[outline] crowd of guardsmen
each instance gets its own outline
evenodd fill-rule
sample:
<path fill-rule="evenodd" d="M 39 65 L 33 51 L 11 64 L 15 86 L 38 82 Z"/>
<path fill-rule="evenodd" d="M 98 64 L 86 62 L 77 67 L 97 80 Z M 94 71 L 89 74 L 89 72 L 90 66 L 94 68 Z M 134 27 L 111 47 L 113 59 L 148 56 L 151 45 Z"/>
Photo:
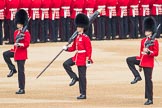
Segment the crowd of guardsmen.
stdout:
<path fill-rule="evenodd" d="M 87 35 L 93 40 L 104 40 L 123 39 L 132 38 L 132 39 L 144 37 L 142 29 L 142 21 L 145 17 L 150 15 L 155 17 L 158 23 L 162 23 L 162 0 L 0 0 L 0 44 L 2 44 L 4 40 L 8 42 L 9 45 L 14 43 L 13 35 L 16 28 L 14 24 L 14 20 L 16 11 L 21 8 L 27 11 L 30 18 L 29 25 L 28 27 L 31 34 L 31 43 L 44 42 L 68 41 L 69 37 L 72 35 L 75 30 L 74 19 L 78 13 L 85 13 L 89 18 L 96 9 L 102 8 L 102 12 L 94 22 L 90 26 L 88 32 L 87 30 Z M 160 35 L 162 32 L 162 26 L 159 31 Z"/>

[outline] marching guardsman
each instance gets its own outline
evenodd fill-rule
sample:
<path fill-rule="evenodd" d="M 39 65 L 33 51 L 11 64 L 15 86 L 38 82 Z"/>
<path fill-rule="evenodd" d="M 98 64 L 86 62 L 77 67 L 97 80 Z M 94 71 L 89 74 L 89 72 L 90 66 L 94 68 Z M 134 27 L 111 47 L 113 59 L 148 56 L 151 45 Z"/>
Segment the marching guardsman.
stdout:
<path fill-rule="evenodd" d="M 152 17 L 149 16 L 145 18 L 143 22 L 144 26 L 143 24 L 144 29 L 144 33 L 146 37 L 141 40 L 140 52 L 140 56 L 138 56 L 128 57 L 126 60 L 129 68 L 132 72 L 135 78 L 134 79 L 131 83 L 132 84 L 138 83 L 137 82 L 142 80 L 141 75 L 140 77 L 139 71 L 141 71 L 143 71 L 140 69 L 143 69 L 145 78 L 145 97 L 147 100 L 144 104 L 144 105 L 148 105 L 153 104 L 153 89 L 152 74 L 154 66 L 154 57 L 158 56 L 159 52 L 159 44 L 157 39 L 151 39 L 151 38 L 156 31 L 156 20 Z M 149 45 L 148 44 L 149 42 L 147 41 L 152 41 L 153 43 Z M 139 66 L 139 70 L 138 69 L 137 70 L 135 65 L 137 65 Z"/>
<path fill-rule="evenodd" d="M 9 42 L 5 44 L 13 44 L 14 42 L 14 35 L 13 37 L 14 32 L 16 29 L 15 24 L 14 26 L 14 21 L 15 15 L 17 11 L 17 10 L 19 7 L 20 0 L 6 0 L 5 2 L 6 6 L 5 15 L 6 20 L 5 23 L 6 23 L 4 29 L 5 36 L 9 36 Z"/>
<path fill-rule="evenodd" d="M 22 9 L 18 10 L 15 16 L 15 18 L 14 23 L 15 23 L 17 28 L 19 29 L 15 30 L 14 35 L 14 48 L 10 50 L 3 52 L 3 56 L 5 61 L 8 66 L 9 70 L 10 68 L 10 72 L 7 76 L 7 77 L 11 77 L 17 72 L 14 64 L 12 63 L 11 58 L 15 58 L 13 59 L 17 62 L 18 76 L 19 90 L 15 93 L 18 94 L 25 94 L 25 62 L 28 57 L 27 48 L 29 47 L 30 41 L 30 34 L 28 30 L 26 30 L 23 34 L 22 30 L 24 26 L 28 23 L 28 16 L 25 10 Z M 22 36 L 19 36 L 20 35 Z"/>
<path fill-rule="evenodd" d="M 142 28 L 143 30 L 142 23 L 144 18 L 150 15 L 150 6 L 151 0 L 140 0 L 139 7 L 139 29 L 140 37 L 144 37 L 144 34 Z"/>
<path fill-rule="evenodd" d="M 41 17 L 41 21 L 40 24 L 41 29 L 40 34 L 40 42 L 45 42 L 50 41 L 49 38 L 49 33 L 48 35 L 49 27 L 49 9 L 51 5 L 51 0 L 42 0 L 41 9 L 41 15 L 40 13 Z"/>
<path fill-rule="evenodd" d="M 96 23 L 95 30 L 97 30 L 96 33 L 97 31 L 96 35 L 96 39 L 98 40 L 100 40 L 104 39 L 106 32 L 106 27 L 105 29 L 106 23 L 105 25 L 106 19 L 106 8 L 107 0 L 96 0 L 96 4 L 95 8 L 98 9 L 102 9 L 101 13 L 100 14 L 96 20 Z"/>
<path fill-rule="evenodd" d="M 156 18 L 156 20 L 158 24 L 162 24 L 162 0 L 152 0 L 151 5 L 151 15 Z M 162 32 L 162 26 L 161 28 L 160 26 L 161 30 L 159 30 L 158 34 L 161 34 Z M 159 35 L 157 36 L 160 36 L 156 38 L 158 38 L 161 36 Z"/>
<path fill-rule="evenodd" d="M 57 42 L 59 29 L 60 18 L 60 14 L 61 0 L 51 0 L 50 13 L 50 41 L 53 42 Z"/>
<path fill-rule="evenodd" d="M 70 10 L 71 8 L 71 17 L 70 15 L 71 21 L 71 36 L 76 29 L 75 28 L 74 20 L 77 14 L 82 13 L 83 13 L 84 5 L 84 0 L 72 0 L 71 6 Z"/>
<path fill-rule="evenodd" d="M 84 3 L 84 12 L 88 17 L 89 19 L 90 17 L 93 13 L 94 12 L 95 4 L 96 0 L 85 0 Z M 89 28 L 85 33 L 90 37 L 88 38 L 92 39 L 92 33 L 93 29 L 92 28 L 92 24 L 91 25 L 90 23 Z"/>
<path fill-rule="evenodd" d="M 106 24 L 107 28 L 106 26 L 107 31 L 106 29 L 107 33 L 106 31 L 106 39 L 110 40 L 111 38 L 112 40 L 116 38 L 114 37 L 118 34 L 116 34 L 117 30 L 117 24 L 116 26 L 117 22 L 117 13 L 116 8 L 117 4 L 117 0 L 107 0 L 107 8 L 106 6 L 107 10 L 107 19 Z"/>
<path fill-rule="evenodd" d="M 117 13 L 118 19 L 118 23 L 119 27 L 118 25 L 119 34 L 119 38 L 122 39 L 126 39 L 127 38 L 128 30 L 128 6 L 129 0 L 118 0 Z"/>
<path fill-rule="evenodd" d="M 74 22 L 78 33 L 71 46 L 70 47 L 64 46 L 63 48 L 65 51 L 72 52 L 76 51 L 76 54 L 72 57 L 66 60 L 63 64 L 64 68 L 69 76 L 72 80 L 69 86 L 73 86 L 77 81 L 79 82 L 79 86 L 80 96 L 77 97 L 77 99 L 86 99 L 87 94 L 86 92 L 87 84 L 86 73 L 87 67 L 86 63 L 92 63 L 91 54 L 92 56 L 92 49 L 91 42 L 89 38 L 84 32 L 88 29 L 89 25 L 89 20 L 87 16 L 85 14 L 81 13 L 79 14 L 77 14 L 77 15 Z M 73 66 L 76 65 L 78 69 L 78 70 L 79 78 L 76 73 L 74 73 L 71 67 L 72 66 Z"/>
<path fill-rule="evenodd" d="M 31 43 L 35 43 L 40 41 L 39 33 L 40 31 L 40 24 L 39 26 L 40 22 L 40 12 L 41 4 L 41 0 L 32 0 L 31 5 L 30 11 L 30 15 L 31 19 L 30 20 L 30 25 L 31 39 Z"/>
<path fill-rule="evenodd" d="M 128 12 L 129 16 L 129 23 L 130 21 L 129 28 L 129 37 L 134 39 L 137 38 L 138 38 L 138 23 L 139 17 L 138 19 L 139 13 L 139 9 L 138 11 L 139 7 L 139 0 L 129 0 L 129 9 L 128 7 L 129 13 Z"/>
<path fill-rule="evenodd" d="M 3 35 L 2 24 L 4 20 L 4 12 L 5 4 L 4 0 L 0 0 L 0 45 L 4 44 L 3 43 Z"/>
<path fill-rule="evenodd" d="M 61 4 L 60 15 L 61 19 L 60 20 L 60 29 L 61 41 L 68 41 L 68 39 L 69 39 L 71 35 L 70 30 L 71 32 L 70 25 L 70 15 L 71 17 L 70 8 L 72 0 L 61 0 Z"/>

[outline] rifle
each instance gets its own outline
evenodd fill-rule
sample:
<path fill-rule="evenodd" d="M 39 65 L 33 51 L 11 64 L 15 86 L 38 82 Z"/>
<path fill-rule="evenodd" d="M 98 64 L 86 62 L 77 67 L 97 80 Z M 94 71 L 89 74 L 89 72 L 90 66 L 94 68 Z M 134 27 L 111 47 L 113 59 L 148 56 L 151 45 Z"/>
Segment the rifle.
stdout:
<path fill-rule="evenodd" d="M 16 36 L 16 39 L 15 43 L 19 43 L 19 41 L 24 39 L 24 34 L 28 27 L 30 18 L 29 17 L 27 24 L 23 27 L 21 32 Z"/>
<path fill-rule="evenodd" d="M 149 48 L 147 47 L 154 45 L 154 41 L 158 32 L 161 25 L 162 24 L 159 24 L 156 29 L 155 33 L 152 35 L 150 40 L 147 40 L 145 44 L 145 48 Z"/>
<path fill-rule="evenodd" d="M 45 71 L 54 61 L 64 50 L 63 48 L 52 60 L 40 73 L 41 74 L 37 74 L 39 75 L 35 78 L 39 78 Z M 89 19 L 89 24 L 90 24 L 95 20 L 102 10 L 103 9 L 99 9 L 95 11 Z M 71 37 L 69 39 L 67 44 L 65 45 L 67 46 L 72 43 L 70 42 L 74 42 L 73 41 L 76 37 L 78 33 L 76 30 Z"/>

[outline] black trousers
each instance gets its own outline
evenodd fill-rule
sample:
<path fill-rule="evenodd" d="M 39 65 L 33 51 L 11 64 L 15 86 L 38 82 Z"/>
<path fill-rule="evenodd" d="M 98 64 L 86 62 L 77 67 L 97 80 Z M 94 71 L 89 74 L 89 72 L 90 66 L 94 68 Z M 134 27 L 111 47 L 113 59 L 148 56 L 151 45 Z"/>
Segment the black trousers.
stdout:
<path fill-rule="evenodd" d="M 132 17 L 134 16 L 130 16 L 129 19 L 130 24 L 129 22 L 129 29 L 130 27 L 129 31 L 130 29 L 129 33 L 129 37 L 133 39 L 138 38 L 138 16 Z"/>
<path fill-rule="evenodd" d="M 96 28 L 97 26 L 96 31 L 97 29 L 97 38 L 96 36 L 97 40 L 101 40 L 104 39 L 105 33 L 106 35 L 105 31 L 106 27 L 106 22 L 105 24 L 106 20 L 105 22 L 106 19 L 106 16 L 101 16 L 96 19 L 97 24 Z"/>
<path fill-rule="evenodd" d="M 153 89 L 152 74 L 153 68 L 147 67 L 142 67 L 144 72 L 145 80 L 145 98 L 152 100 L 153 98 Z M 139 73 L 135 67 L 135 65 L 139 65 L 140 63 L 140 61 L 135 59 L 137 58 L 135 57 L 128 57 L 126 60 L 127 63 L 129 68 L 132 72 L 135 77 L 140 76 Z"/>
<path fill-rule="evenodd" d="M 4 36 L 5 34 L 4 39 L 7 40 L 8 39 L 10 44 L 13 44 L 14 42 L 14 32 L 16 29 L 16 25 L 14 24 L 14 20 L 7 19 L 5 20 L 4 29 Z"/>
<path fill-rule="evenodd" d="M 25 75 L 24 70 L 25 60 L 17 60 L 18 76 L 18 81 L 20 90 L 21 89 L 25 89 Z"/>
<path fill-rule="evenodd" d="M 9 30 L 10 26 L 9 28 L 10 23 L 9 25 L 10 20 L 9 19 L 5 19 L 4 22 L 4 40 L 9 40 L 10 33 Z"/>
<path fill-rule="evenodd" d="M 145 17 L 148 17 L 146 16 L 139 16 L 139 28 L 140 38 L 141 38 L 145 37 L 143 25 L 143 21 Z"/>
<path fill-rule="evenodd" d="M 70 18 L 69 17 L 65 18 L 62 17 L 60 23 L 60 27 L 61 25 L 60 29 L 61 37 L 61 41 L 68 41 L 71 35 L 70 30 L 71 32 L 70 25 Z"/>
<path fill-rule="evenodd" d="M 39 37 L 40 26 L 39 28 L 40 19 L 37 19 L 33 20 L 33 18 L 30 22 L 30 26 L 31 38 L 31 42 L 33 43 L 37 42 L 37 40 Z"/>
<path fill-rule="evenodd" d="M 116 17 L 113 16 L 112 18 L 107 17 L 107 25 L 106 29 L 107 29 L 106 35 L 108 40 L 113 39 L 115 39 L 116 34 L 117 30 L 116 31 L 117 27 L 116 24 L 117 22 Z"/>
<path fill-rule="evenodd" d="M 57 42 L 59 30 L 59 21 L 61 20 L 57 19 L 54 19 L 56 20 L 50 20 L 51 24 L 50 22 L 50 40 L 53 42 Z"/>
<path fill-rule="evenodd" d="M 160 15 L 155 15 L 157 16 L 152 16 L 156 19 L 157 25 L 159 24 L 162 24 L 162 21 L 160 20 L 162 20 Z M 159 38 L 162 31 L 161 32 L 162 28 L 161 25 L 157 33 L 156 38 Z"/>
<path fill-rule="evenodd" d="M 12 52 L 9 50 L 4 52 L 3 53 L 3 57 L 5 61 L 8 66 L 9 69 L 11 70 L 15 70 L 15 67 L 11 60 L 11 58 L 15 57 L 14 56 L 14 52 Z"/>
<path fill-rule="evenodd" d="M 4 44 L 3 43 L 3 35 L 2 28 L 2 24 L 3 20 L 0 20 L 0 45 Z"/>
<path fill-rule="evenodd" d="M 89 37 L 92 41 L 92 30 L 93 32 L 92 28 L 92 24 L 90 24 L 88 29 L 85 33 L 88 37 L 89 35 Z"/>
<path fill-rule="evenodd" d="M 128 34 L 128 30 L 129 32 L 128 27 L 128 17 L 126 16 L 122 17 L 124 18 L 118 17 L 118 21 L 119 27 L 118 25 L 119 29 L 119 38 L 121 39 L 125 39 L 128 37 L 126 37 Z"/>
<path fill-rule="evenodd" d="M 16 26 L 14 22 L 14 20 L 10 20 L 10 24 L 9 28 L 10 34 L 9 39 L 9 43 L 13 44 L 14 42 L 14 31 L 16 30 Z"/>
<path fill-rule="evenodd" d="M 45 19 L 40 21 L 40 25 L 41 29 L 40 28 L 41 31 L 39 35 L 40 35 L 40 41 L 42 42 L 46 42 L 49 37 L 48 38 L 49 28 L 49 19 Z"/>
<path fill-rule="evenodd" d="M 70 34 L 71 32 L 70 36 L 71 35 L 76 31 L 75 23 L 74 25 L 74 19 L 70 19 L 70 31 L 71 29 Z"/>
<path fill-rule="evenodd" d="M 87 67 L 85 66 L 77 66 L 78 70 L 79 77 L 79 86 L 80 94 L 86 95 L 86 87 L 87 85 L 86 72 Z M 67 60 L 63 63 L 63 66 L 66 71 L 70 77 L 71 78 L 78 78 L 77 76 L 73 71 L 71 67 L 71 66 L 75 65 L 75 62 L 72 61 L 72 58 L 71 58 Z"/>
<path fill-rule="evenodd" d="M 162 15 L 159 15 L 159 19 L 160 19 L 162 25 Z M 160 34 L 162 34 L 162 26 L 161 28 L 160 32 L 161 30 Z"/>

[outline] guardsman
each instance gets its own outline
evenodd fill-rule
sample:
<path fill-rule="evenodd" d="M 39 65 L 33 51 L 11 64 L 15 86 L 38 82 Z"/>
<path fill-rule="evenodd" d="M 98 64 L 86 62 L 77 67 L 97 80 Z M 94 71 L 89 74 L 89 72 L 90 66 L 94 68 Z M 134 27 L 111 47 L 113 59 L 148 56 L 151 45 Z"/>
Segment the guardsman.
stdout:
<path fill-rule="evenodd" d="M 23 33 L 20 31 L 22 30 L 25 25 L 26 27 L 26 25 L 28 21 L 28 16 L 25 10 L 21 9 L 16 13 L 15 19 L 14 23 L 15 21 L 16 27 L 19 29 L 15 30 L 14 35 L 14 48 L 10 50 L 3 52 L 3 56 L 5 61 L 8 66 L 9 70 L 10 68 L 10 72 L 7 76 L 7 77 L 11 77 L 17 72 L 15 67 L 11 60 L 11 58 L 15 58 L 13 59 L 17 62 L 18 76 L 19 90 L 15 93 L 18 94 L 25 94 L 25 62 L 28 57 L 27 48 L 29 47 L 30 41 L 30 34 L 28 30 L 27 30 Z M 20 33 L 22 37 L 20 38 L 18 38 L 18 36 Z"/>
<path fill-rule="evenodd" d="M 139 7 L 138 9 L 139 4 L 139 0 L 129 0 L 129 8 L 128 6 L 129 14 L 128 12 L 129 16 L 129 23 L 130 21 L 129 26 L 129 37 L 134 39 L 137 38 L 138 38 L 138 23 L 139 19 L 138 21 L 139 17 L 138 19 L 139 13 L 139 9 L 138 11 Z"/>
<path fill-rule="evenodd" d="M 41 29 L 40 34 L 40 42 L 46 42 L 50 41 L 49 38 L 49 9 L 51 5 L 51 0 L 42 0 L 41 9 L 41 20 L 40 25 Z"/>
<path fill-rule="evenodd" d="M 102 9 L 101 13 L 100 14 L 96 20 L 96 25 L 98 26 L 95 26 L 95 27 L 97 31 L 96 30 L 97 34 L 96 32 L 96 38 L 97 40 L 101 40 L 104 39 L 106 31 L 106 27 L 105 29 L 106 23 L 105 25 L 106 19 L 106 8 L 107 0 L 96 0 L 96 7 L 94 8 L 98 9 Z"/>
<path fill-rule="evenodd" d="M 92 58 L 91 60 L 92 53 L 92 49 L 91 42 L 89 38 L 84 32 L 88 29 L 89 25 L 89 20 L 87 16 L 85 14 L 81 13 L 79 14 L 77 14 L 77 15 L 74 22 L 75 22 L 75 24 L 78 34 L 74 40 L 71 46 L 69 47 L 65 46 L 62 48 L 66 51 L 71 52 L 76 51 L 76 54 L 72 57 L 66 60 L 63 64 L 63 66 L 65 70 L 69 76 L 72 80 L 69 86 L 73 86 L 77 81 L 79 82 L 79 86 L 80 96 L 77 97 L 77 99 L 86 99 L 87 94 L 86 92 L 87 84 L 86 73 L 87 67 L 86 63 L 92 63 Z M 74 73 L 71 67 L 72 66 L 73 66 L 76 65 L 78 69 L 78 70 L 79 78 L 76 73 Z"/>
<path fill-rule="evenodd" d="M 17 10 L 19 7 L 20 0 L 6 0 L 6 4 L 5 2 L 6 6 L 5 14 L 6 22 L 4 30 L 5 36 L 9 36 L 9 42 L 5 44 L 13 44 L 14 42 L 14 36 L 13 36 L 15 29 L 16 31 L 16 26 L 14 24 L 15 12 L 16 14 Z"/>
<path fill-rule="evenodd" d="M 71 7 L 71 17 L 70 15 L 71 21 L 71 36 L 75 30 L 74 20 L 77 14 L 82 13 L 83 13 L 84 5 L 84 0 L 72 0 Z"/>
<path fill-rule="evenodd" d="M 88 17 L 89 19 L 90 17 L 93 13 L 94 12 L 95 4 L 96 0 L 85 0 L 84 3 L 84 12 Z M 92 25 L 94 24 L 90 24 L 89 27 L 89 28 L 86 33 L 89 37 L 92 41 L 92 31 L 93 33 Z"/>
<path fill-rule="evenodd" d="M 3 29 L 2 24 L 4 21 L 4 12 L 5 4 L 4 0 L 0 0 L 0 45 L 4 44 L 3 43 L 3 32 L 2 27 Z"/>
<path fill-rule="evenodd" d="M 149 42 L 147 41 L 151 41 L 151 36 L 155 33 L 156 27 L 156 20 L 152 17 L 149 16 L 145 18 L 143 22 L 144 25 L 143 26 L 144 33 L 146 37 L 141 40 L 140 53 L 140 55 L 138 56 L 128 57 L 126 60 L 127 63 L 129 68 L 132 72 L 135 78 L 134 79 L 131 83 L 132 84 L 138 83 L 137 82 L 142 80 L 141 75 L 140 77 L 139 71 L 141 71 L 141 69 L 143 69 L 145 78 L 145 98 L 148 100 L 143 104 L 145 105 L 149 105 L 153 104 L 153 87 L 152 76 L 154 65 L 154 57 L 158 56 L 159 52 L 159 44 L 157 39 L 155 39 L 154 38 L 153 43 L 150 47 L 148 44 L 145 44 Z M 139 70 L 137 68 L 136 70 L 136 65 L 139 66 Z"/>
<path fill-rule="evenodd" d="M 107 33 L 106 31 L 106 39 L 110 40 L 110 39 L 114 40 L 116 35 L 118 34 L 116 34 L 117 30 L 117 25 L 116 27 L 117 21 L 117 13 L 116 8 L 117 4 L 117 0 L 107 0 L 107 8 L 106 6 L 107 10 L 107 19 L 106 24 L 107 28 L 106 26 L 107 31 L 106 29 Z"/>
<path fill-rule="evenodd" d="M 144 34 L 142 28 L 143 30 L 142 23 L 144 18 L 148 16 L 150 16 L 150 6 L 151 0 L 140 0 L 139 5 L 139 29 L 140 37 L 144 37 Z"/>
<path fill-rule="evenodd" d="M 162 0 L 152 0 L 151 3 L 151 14 L 154 18 L 155 17 L 156 20 L 158 24 L 162 24 L 162 16 L 161 18 L 162 14 Z M 159 36 L 159 37 L 156 38 L 159 38 L 160 37 L 161 32 L 162 34 L 162 28 L 160 25 L 160 29 L 158 33 L 159 35 L 156 36 Z"/>
<path fill-rule="evenodd" d="M 72 0 L 61 0 L 61 4 L 60 15 L 61 19 L 59 20 L 61 21 L 60 24 L 60 29 L 61 41 L 68 41 L 68 39 L 69 39 L 71 35 L 70 30 L 71 30 L 70 27 L 70 15 L 71 17 L 70 8 Z"/>
<path fill-rule="evenodd" d="M 127 9 L 128 11 L 128 6 L 129 0 L 118 0 L 117 13 L 118 19 L 118 23 L 119 27 L 118 25 L 119 34 L 119 38 L 122 39 L 126 39 L 128 34 L 128 13 Z"/>
<path fill-rule="evenodd" d="M 50 13 L 50 23 L 51 21 L 50 26 L 50 41 L 53 42 L 57 42 L 59 29 L 60 18 L 60 14 L 61 0 L 51 0 Z"/>
<path fill-rule="evenodd" d="M 41 4 L 41 0 L 32 0 L 31 4 L 30 13 L 30 17 L 31 17 L 30 21 L 30 25 L 31 39 L 31 43 L 36 43 L 40 41 L 39 33 L 40 31 L 40 24 L 39 26 L 40 22 L 40 12 Z"/>

